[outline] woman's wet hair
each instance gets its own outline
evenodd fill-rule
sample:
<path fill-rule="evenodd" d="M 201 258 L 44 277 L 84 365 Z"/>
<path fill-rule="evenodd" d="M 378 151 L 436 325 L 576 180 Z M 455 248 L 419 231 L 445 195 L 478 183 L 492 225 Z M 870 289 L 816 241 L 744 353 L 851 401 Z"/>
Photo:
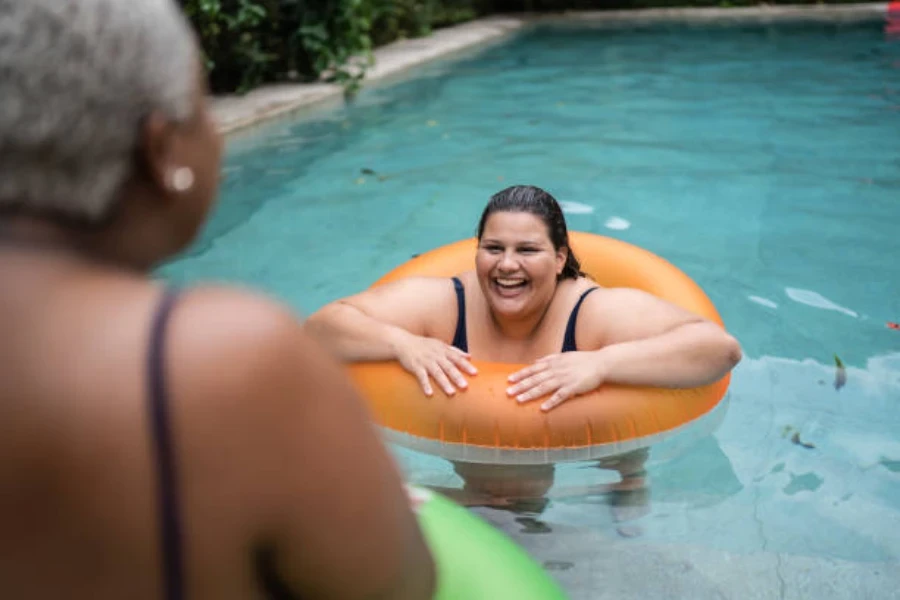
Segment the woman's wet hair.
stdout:
<path fill-rule="evenodd" d="M 154 111 L 175 122 L 183 122 L 193 117 L 199 60 L 194 34 L 175 0 L 0 0 L 0 171 L 0 214 L 31 214 L 84 223 L 101 224 L 115 208 L 122 185 L 139 165 L 138 155 L 142 122 Z"/>
<path fill-rule="evenodd" d="M 567 248 L 567 258 L 559 279 L 576 278 L 585 274 L 580 270 L 580 265 L 569 244 L 567 228 L 563 212 L 556 199 L 546 191 L 536 186 L 520 185 L 509 187 L 493 195 L 484 210 L 478 224 L 477 237 L 481 239 L 489 216 L 498 212 L 527 212 L 540 218 L 547 227 L 549 237 L 555 249 Z"/>

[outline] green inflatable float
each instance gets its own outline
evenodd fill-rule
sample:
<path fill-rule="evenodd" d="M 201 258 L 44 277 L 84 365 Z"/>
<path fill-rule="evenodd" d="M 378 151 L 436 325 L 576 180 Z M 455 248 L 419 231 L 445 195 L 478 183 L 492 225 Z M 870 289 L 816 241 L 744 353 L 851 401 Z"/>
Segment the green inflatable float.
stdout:
<path fill-rule="evenodd" d="M 438 580 L 437 591 L 434 600 L 566 600 L 566 596 L 559 586 L 528 554 L 502 533 L 455 503 L 429 490 L 408 485 L 408 491 L 421 527 L 436 563 Z"/>

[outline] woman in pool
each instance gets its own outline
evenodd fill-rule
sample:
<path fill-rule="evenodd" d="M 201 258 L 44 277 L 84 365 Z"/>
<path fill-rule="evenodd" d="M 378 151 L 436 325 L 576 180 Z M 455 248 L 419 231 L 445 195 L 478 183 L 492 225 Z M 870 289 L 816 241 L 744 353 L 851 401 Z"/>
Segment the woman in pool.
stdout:
<path fill-rule="evenodd" d="M 695 387 L 719 380 L 741 360 L 739 343 L 718 325 L 637 289 L 603 289 L 581 272 L 578 260 L 569 248 L 566 222 L 557 201 L 545 191 L 534 186 L 513 186 L 492 196 L 479 221 L 475 270 L 451 278 L 414 277 L 390 283 L 329 304 L 308 319 L 307 327 L 345 361 L 396 360 L 417 379 L 427 396 L 437 384 L 449 395 L 467 386 L 467 376 L 477 376 L 469 357 L 487 361 L 530 364 L 511 376 L 507 392 L 511 402 L 541 402 L 542 410 L 550 410 L 606 383 L 668 387 Z M 553 467 L 517 467 L 455 463 L 455 469 L 465 481 L 467 490 L 499 496 L 543 496 L 553 481 Z M 645 450 L 604 461 L 604 465 L 617 469 L 623 477 L 622 489 L 641 487 Z"/>
<path fill-rule="evenodd" d="M 432 599 L 435 570 L 392 461 L 338 365 L 304 333 L 293 313 L 263 297 L 229 288 L 205 287 L 174 293 L 149 278 L 150 267 L 180 251 L 196 236 L 216 194 L 222 144 L 206 104 L 200 53 L 188 25 L 172 0 L 0 0 L 0 341 L 0 596 L 11 598 L 343 598 Z"/>

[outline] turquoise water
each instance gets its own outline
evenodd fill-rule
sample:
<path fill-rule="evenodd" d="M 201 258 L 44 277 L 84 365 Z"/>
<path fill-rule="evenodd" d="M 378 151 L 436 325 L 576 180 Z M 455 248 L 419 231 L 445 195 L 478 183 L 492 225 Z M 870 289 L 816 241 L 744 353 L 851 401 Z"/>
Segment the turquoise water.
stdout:
<path fill-rule="evenodd" d="M 161 269 L 161 275 L 181 283 L 221 279 L 261 287 L 306 314 L 337 297 L 355 292 L 414 254 L 471 234 L 488 195 L 515 182 L 541 185 L 565 203 L 570 228 L 606 234 L 646 247 L 675 263 L 704 287 L 745 349 L 719 428 L 653 451 L 650 513 L 624 528 L 613 521 L 606 496 L 576 496 L 552 501 L 538 514 L 478 508 L 478 512 L 517 538 L 563 582 L 575 598 L 638 597 L 900 598 L 900 333 L 885 326 L 900 317 L 900 115 L 900 42 L 885 41 L 880 22 L 849 25 L 814 25 L 597 28 L 547 26 L 464 57 L 427 66 L 394 85 L 367 89 L 348 107 L 324 109 L 301 120 L 277 122 L 231 141 L 221 202 L 202 238 L 187 255 Z M 458 486 L 448 464 L 398 449 L 397 454 L 411 481 Z M 616 480 L 611 473 L 572 464 L 561 469 L 557 489 Z M 847 384 L 835 389 L 835 354 L 847 365 Z"/>

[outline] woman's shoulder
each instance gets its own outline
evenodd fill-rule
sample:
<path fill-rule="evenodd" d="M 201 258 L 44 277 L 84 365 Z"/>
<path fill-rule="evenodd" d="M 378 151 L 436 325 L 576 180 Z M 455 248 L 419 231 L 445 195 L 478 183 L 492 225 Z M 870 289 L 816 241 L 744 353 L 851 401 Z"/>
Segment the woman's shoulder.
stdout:
<path fill-rule="evenodd" d="M 570 301 L 574 302 L 589 292 L 592 292 L 586 296 L 595 296 L 597 291 L 606 289 L 588 276 L 580 276 L 575 278 L 564 279 L 557 284 L 557 293 L 565 303 Z"/>

